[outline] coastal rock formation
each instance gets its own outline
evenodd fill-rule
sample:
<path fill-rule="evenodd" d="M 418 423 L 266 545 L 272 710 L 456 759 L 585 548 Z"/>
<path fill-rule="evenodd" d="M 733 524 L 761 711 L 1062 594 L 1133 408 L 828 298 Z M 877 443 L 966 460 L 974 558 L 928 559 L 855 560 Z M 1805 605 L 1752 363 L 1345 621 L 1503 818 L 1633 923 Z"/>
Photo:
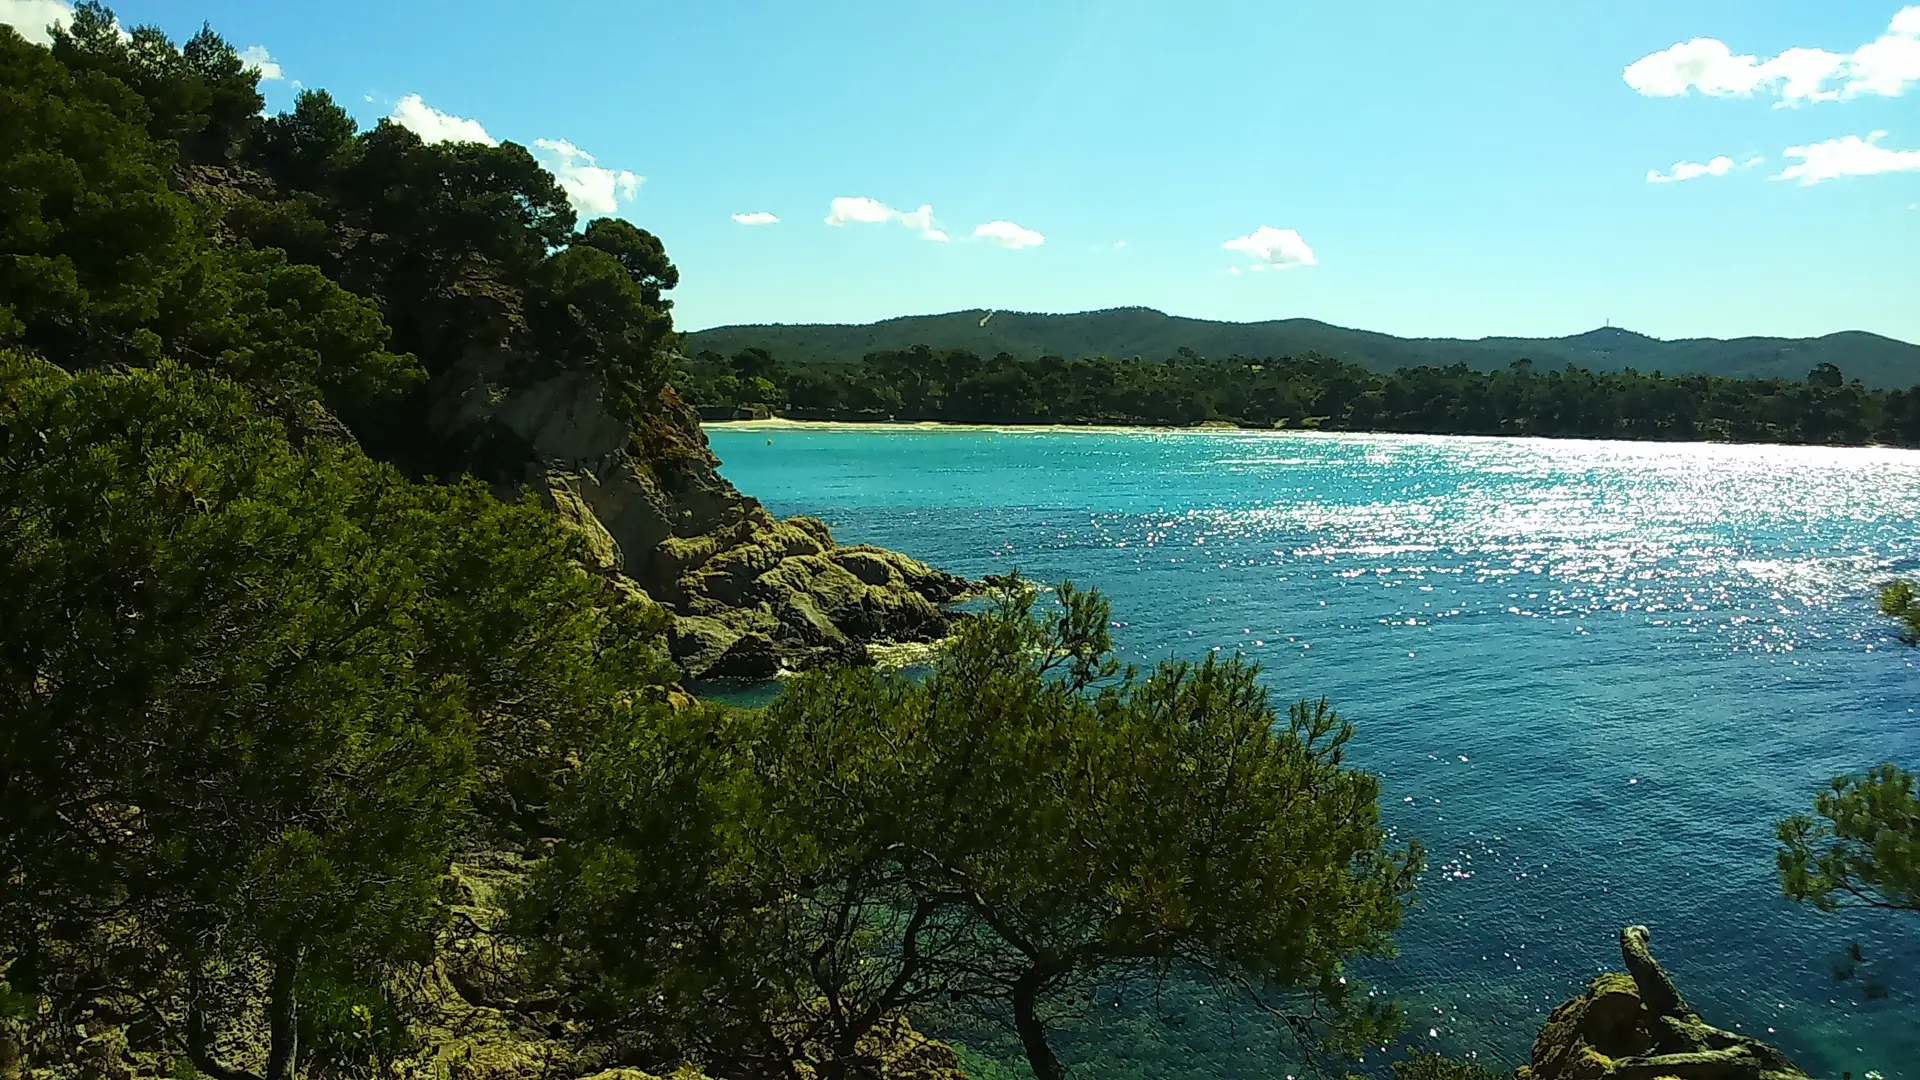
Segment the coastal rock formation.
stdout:
<path fill-rule="evenodd" d="M 1649 933 L 1645 927 L 1631 926 L 1621 930 L 1620 943 L 1627 974 L 1609 973 L 1596 977 L 1583 994 L 1555 1008 L 1533 1044 L 1531 1062 L 1517 1071 L 1515 1080 L 1808 1080 L 1807 1075 L 1777 1050 L 1754 1039 L 1711 1027 L 1690 1007 L 1648 949 Z"/>
<path fill-rule="evenodd" d="M 581 533 L 590 565 L 628 588 L 639 590 L 674 613 L 671 652 L 688 676 L 761 678 L 830 660 L 861 660 L 868 645 L 934 641 L 946 635 L 951 618 L 944 606 L 966 593 L 969 582 L 898 553 L 863 545 L 838 545 L 825 522 L 803 516 L 779 520 L 720 476 L 695 412 L 666 389 L 643 409 L 636 423 L 626 426 L 603 408 L 598 380 L 574 371 L 524 386 L 507 378 L 511 354 L 477 350 L 432 386 L 429 425 L 448 444 L 479 448 L 467 456 L 505 463 L 496 473 L 505 488 L 529 483 L 561 517 Z"/>

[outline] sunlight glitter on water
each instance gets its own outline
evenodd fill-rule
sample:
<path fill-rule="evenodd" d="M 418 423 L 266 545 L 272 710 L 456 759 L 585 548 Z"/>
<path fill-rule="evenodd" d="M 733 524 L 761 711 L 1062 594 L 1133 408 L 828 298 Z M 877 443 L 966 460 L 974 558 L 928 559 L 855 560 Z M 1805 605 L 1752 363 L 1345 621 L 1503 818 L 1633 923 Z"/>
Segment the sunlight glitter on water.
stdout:
<path fill-rule="evenodd" d="M 1239 649 L 1261 660 L 1280 699 L 1325 694 L 1360 726 L 1352 760 L 1382 776 L 1386 823 L 1435 852 L 1395 961 L 1371 973 L 1396 998 L 1446 1009 L 1432 1046 L 1517 1064 L 1545 1011 L 1617 960 L 1613 936 L 1625 922 L 1647 922 L 1685 990 L 1726 1027 L 1765 1028 L 1809 1070 L 1920 1078 L 1920 973 L 1883 961 L 1888 996 L 1870 1001 L 1830 978 L 1832 956 L 1849 938 L 1892 960 L 1920 951 L 1920 929 L 1892 920 L 1811 913 L 1780 900 L 1773 878 L 1771 821 L 1804 808 L 1822 778 L 1889 759 L 1920 764 L 1920 669 L 1872 608 L 1875 589 L 1894 574 L 1920 572 L 1920 457 L 1909 451 L 1298 434 L 1039 432 L 989 442 L 973 431 L 783 433 L 779 447 L 717 431 L 724 474 L 778 512 L 822 515 L 844 540 L 886 544 L 971 576 L 1016 565 L 1033 577 L 1098 585 L 1113 600 L 1116 643 L 1132 661 Z"/>

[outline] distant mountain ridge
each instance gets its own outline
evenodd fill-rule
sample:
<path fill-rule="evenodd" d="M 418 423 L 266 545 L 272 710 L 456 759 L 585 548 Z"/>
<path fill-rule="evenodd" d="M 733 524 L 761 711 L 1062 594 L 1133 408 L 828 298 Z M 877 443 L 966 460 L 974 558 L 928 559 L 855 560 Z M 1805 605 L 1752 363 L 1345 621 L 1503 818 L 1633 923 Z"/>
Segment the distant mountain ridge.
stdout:
<path fill-rule="evenodd" d="M 1920 346 L 1867 332 L 1845 331 L 1815 338 L 1659 339 L 1612 326 L 1562 338 L 1403 338 L 1300 318 L 1246 324 L 1171 316 L 1153 309 L 1134 307 L 1066 314 L 974 310 L 895 318 L 869 324 L 773 324 L 718 327 L 689 334 L 686 351 L 712 350 L 727 355 L 749 347 L 762 347 L 782 361 L 802 363 L 853 363 L 869 352 L 924 344 L 939 349 L 966 349 L 987 357 L 1003 351 L 1022 358 L 1049 355 L 1169 358 L 1184 347 L 1209 358 L 1286 356 L 1314 352 L 1383 372 L 1409 366 L 1462 364 L 1478 370 L 1504 368 L 1525 357 L 1541 370 L 1572 364 L 1597 371 L 1620 370 L 1802 380 L 1818 363 L 1830 363 L 1872 388 L 1904 388 L 1920 383 Z"/>

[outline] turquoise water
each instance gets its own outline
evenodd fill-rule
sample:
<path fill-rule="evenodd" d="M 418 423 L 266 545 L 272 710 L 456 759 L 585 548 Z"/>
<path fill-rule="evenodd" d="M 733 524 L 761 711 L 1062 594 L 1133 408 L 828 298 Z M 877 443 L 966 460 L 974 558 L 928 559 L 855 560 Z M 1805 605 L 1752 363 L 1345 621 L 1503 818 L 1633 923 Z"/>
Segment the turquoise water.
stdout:
<path fill-rule="evenodd" d="M 1772 1040 L 1814 1073 L 1920 1078 L 1920 915 L 1810 912 L 1777 897 L 1770 823 L 1805 808 L 1825 777 L 1887 760 L 1920 766 L 1920 661 L 1873 612 L 1873 591 L 1894 574 L 1920 574 L 1920 452 L 1394 436 L 967 430 L 709 430 L 725 476 L 778 512 L 820 515 L 843 541 L 885 544 L 971 577 L 1015 565 L 1032 577 L 1097 585 L 1112 599 L 1117 644 L 1135 661 L 1238 649 L 1259 660 L 1280 698 L 1326 695 L 1359 729 L 1351 760 L 1383 777 L 1386 820 L 1431 851 L 1418 902 L 1400 936 L 1402 955 L 1370 976 L 1408 1004 L 1415 1042 L 1520 1063 L 1542 1016 L 1598 971 L 1618 967 L 1617 928 L 1643 921 L 1678 983 L 1710 1021 Z M 1850 939 L 1869 957 L 1853 981 L 1835 981 L 1833 965 Z"/>

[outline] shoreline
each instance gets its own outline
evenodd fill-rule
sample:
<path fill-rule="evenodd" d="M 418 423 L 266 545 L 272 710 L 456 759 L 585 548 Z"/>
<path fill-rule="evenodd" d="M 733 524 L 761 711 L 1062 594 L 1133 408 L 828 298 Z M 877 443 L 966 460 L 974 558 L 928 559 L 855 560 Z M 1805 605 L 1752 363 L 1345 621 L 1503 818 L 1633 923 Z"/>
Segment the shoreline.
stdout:
<path fill-rule="evenodd" d="M 700 430 L 746 432 L 813 431 L 936 433 L 941 432 L 978 432 L 1008 434 L 1141 434 L 1335 438 L 1343 436 L 1442 439 L 1603 443 L 1636 446 L 1774 447 L 1792 449 L 1920 452 L 1920 447 L 1881 443 L 1815 443 L 1772 441 L 1743 441 L 1677 440 L 1569 435 L 1535 435 L 1331 430 L 1305 427 L 1259 428 L 1226 425 L 1166 426 L 1111 424 L 1002 424 L 937 421 L 860 421 L 810 420 L 776 417 L 769 419 L 701 421 Z"/>
<path fill-rule="evenodd" d="M 770 419 L 701 421 L 701 429 L 745 431 L 805 430 L 890 431 L 975 431 L 1021 433 L 1057 433 L 1061 432 L 1203 434 L 1307 435 L 1340 434 L 1309 428 L 1249 428 L 1226 424 L 1211 426 L 1200 425 L 1183 427 L 1115 424 L 1004 424 L 937 421 L 861 421 L 809 420 L 775 417 Z"/>

